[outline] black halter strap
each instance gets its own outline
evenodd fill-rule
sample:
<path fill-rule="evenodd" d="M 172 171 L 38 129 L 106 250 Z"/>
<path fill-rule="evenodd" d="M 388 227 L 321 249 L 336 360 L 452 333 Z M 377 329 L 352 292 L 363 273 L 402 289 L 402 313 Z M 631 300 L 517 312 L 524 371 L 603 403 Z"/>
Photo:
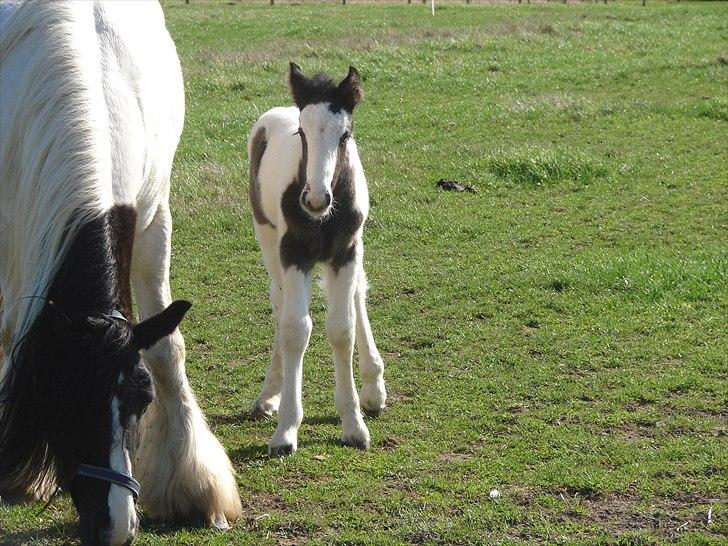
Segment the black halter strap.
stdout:
<path fill-rule="evenodd" d="M 108 468 L 85 464 L 79 464 L 71 480 L 77 476 L 81 476 L 108 482 L 125 488 L 131 493 L 135 502 L 138 501 L 140 490 L 140 485 L 134 478 Z M 52 503 L 61 490 L 69 491 L 69 487 L 70 481 L 65 481 L 58 485 L 55 491 L 46 503 L 36 515 L 42 514 Z"/>
<path fill-rule="evenodd" d="M 131 493 L 135 501 L 139 499 L 140 485 L 134 478 L 108 468 L 101 467 L 87 464 L 79 464 L 74 475 L 96 479 L 112 483 L 125 488 Z"/>
<path fill-rule="evenodd" d="M 103 316 L 109 319 L 113 319 L 120 320 L 124 322 L 129 322 L 125 316 L 118 310 L 117 309 L 113 309 L 102 315 Z"/>

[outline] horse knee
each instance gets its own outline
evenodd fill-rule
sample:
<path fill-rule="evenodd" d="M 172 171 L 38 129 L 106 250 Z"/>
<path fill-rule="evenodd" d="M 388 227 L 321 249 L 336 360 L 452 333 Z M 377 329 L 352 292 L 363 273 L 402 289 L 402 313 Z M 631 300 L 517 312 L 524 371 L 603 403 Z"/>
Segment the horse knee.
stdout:
<path fill-rule="evenodd" d="M 166 397 L 169 390 L 176 391 L 185 380 L 184 366 L 186 351 L 183 337 L 178 329 L 171 334 L 160 340 L 151 347 L 143 352 L 144 359 L 153 375 L 160 396 Z"/>
<path fill-rule="evenodd" d="M 309 339 L 312 329 L 312 321 L 309 315 L 302 317 L 285 317 L 281 320 L 280 327 L 280 342 L 283 350 L 289 352 L 299 352 L 305 349 Z"/>
<path fill-rule="evenodd" d="M 327 320 L 327 334 L 331 344 L 334 349 L 349 349 L 354 343 L 354 325 L 346 321 L 334 320 Z"/>

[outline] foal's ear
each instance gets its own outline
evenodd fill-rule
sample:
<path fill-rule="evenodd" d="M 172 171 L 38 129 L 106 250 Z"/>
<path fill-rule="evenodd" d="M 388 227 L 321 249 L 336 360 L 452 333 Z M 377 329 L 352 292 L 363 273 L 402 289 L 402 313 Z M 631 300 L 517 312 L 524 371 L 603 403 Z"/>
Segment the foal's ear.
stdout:
<path fill-rule="evenodd" d="M 356 106 L 360 103 L 363 97 L 362 81 L 358 71 L 352 66 L 349 67 L 349 72 L 345 79 L 341 81 L 337 88 L 338 100 L 347 111 L 352 112 Z"/>
<path fill-rule="evenodd" d="M 177 300 L 172 303 L 162 312 L 149 318 L 133 327 L 133 343 L 139 349 L 147 349 L 166 336 L 172 333 L 177 327 L 186 313 L 192 305 L 190 302 L 183 300 Z"/>
<path fill-rule="evenodd" d="M 306 90 L 308 86 L 309 80 L 303 73 L 299 65 L 293 62 L 290 62 L 289 83 L 290 88 L 294 101 L 299 108 L 299 110 L 304 102 L 305 102 Z"/>

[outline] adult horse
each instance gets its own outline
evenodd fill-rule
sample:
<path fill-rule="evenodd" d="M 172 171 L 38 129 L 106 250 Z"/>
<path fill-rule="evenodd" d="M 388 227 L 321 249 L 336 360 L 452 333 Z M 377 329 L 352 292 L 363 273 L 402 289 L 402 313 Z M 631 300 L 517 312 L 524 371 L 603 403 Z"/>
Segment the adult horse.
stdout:
<path fill-rule="evenodd" d="M 0 495 L 5 499 L 47 498 L 59 484 L 69 491 L 79 514 L 82 541 L 94 544 L 126 544 L 137 532 L 136 496 L 152 518 L 225 526 L 240 515 L 240 503 L 230 461 L 206 424 L 185 377 L 185 345 L 177 326 L 190 304 L 171 300 L 169 282 L 171 220 L 168 202 L 170 169 L 183 124 L 184 102 L 180 63 L 157 2 L 82 2 L 59 0 L 52 2 L 5 0 L 0 6 L 0 338 L 5 353 L 0 367 Z M 141 323 L 134 324 L 131 288 L 133 284 Z"/>

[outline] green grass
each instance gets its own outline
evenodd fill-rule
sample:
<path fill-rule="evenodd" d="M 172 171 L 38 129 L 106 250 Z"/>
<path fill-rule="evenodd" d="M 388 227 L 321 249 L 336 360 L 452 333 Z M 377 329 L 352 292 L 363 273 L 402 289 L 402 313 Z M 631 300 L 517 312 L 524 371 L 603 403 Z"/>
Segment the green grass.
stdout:
<path fill-rule="evenodd" d="M 145 520 L 137 544 L 414 543 L 726 544 L 728 533 L 728 69 L 728 4 L 721 2 L 611 2 L 607 5 L 441 5 L 434 18 L 423 5 L 262 5 L 166 1 L 167 22 L 179 50 L 186 81 L 187 123 L 175 164 L 172 201 L 174 218 L 173 292 L 195 303 L 184 325 L 190 379 L 212 426 L 229 451 L 237 472 L 246 516 L 228 533 L 168 527 Z M 372 210 L 365 237 L 371 321 L 384 358 L 391 405 L 379 419 L 369 421 L 373 448 L 364 453 L 338 446 L 340 427 L 333 401 L 333 365 L 324 332 L 324 302 L 318 294 L 312 304 L 314 333 L 304 366 L 304 421 L 297 455 L 269 460 L 264 450 L 275 424 L 244 421 L 264 375 L 272 332 L 266 275 L 254 237 L 247 198 L 246 132 L 263 110 L 288 102 L 285 80 L 288 60 L 343 77 L 352 63 L 364 76 L 366 99 L 356 115 L 356 135 L 370 184 Z M 0 509 L 0 524 L 9 543 L 64 544 L 73 539 L 75 515 L 67 497 L 39 517 L 37 505 Z M 477 194 L 444 192 L 434 186 L 439 177 L 475 184 Z M 498 501 L 488 499 L 492 487 L 502 492 Z"/>

